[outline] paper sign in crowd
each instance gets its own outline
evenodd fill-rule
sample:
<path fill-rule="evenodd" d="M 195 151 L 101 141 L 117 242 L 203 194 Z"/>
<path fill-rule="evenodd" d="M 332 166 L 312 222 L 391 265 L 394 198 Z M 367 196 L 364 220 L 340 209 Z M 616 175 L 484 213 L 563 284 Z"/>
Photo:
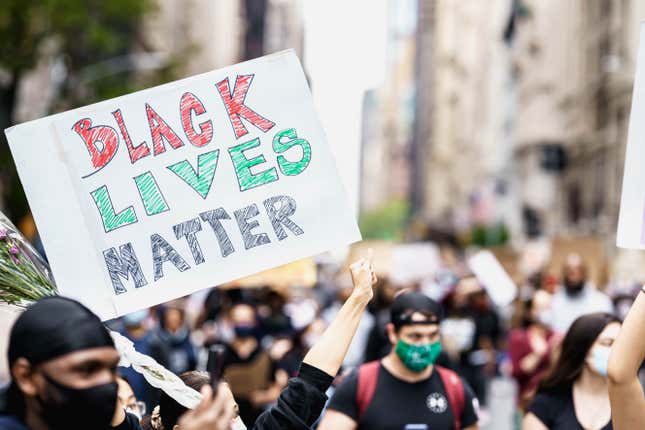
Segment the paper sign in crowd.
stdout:
<path fill-rule="evenodd" d="M 635 249 L 645 249 L 645 170 L 642 165 L 645 160 L 645 104 L 645 24 L 641 24 L 640 33 L 640 40 L 637 61 L 628 134 L 620 209 L 616 242 L 619 247 Z"/>
<path fill-rule="evenodd" d="M 105 319 L 169 300 L 361 239 L 314 108 L 302 68 L 293 51 L 287 51 L 20 125 L 5 131 L 61 293 L 79 298 Z"/>
<path fill-rule="evenodd" d="M 503 267 L 492 252 L 485 250 L 475 254 L 468 259 L 468 265 L 481 284 L 483 285 L 491 298 L 496 305 L 503 307 L 510 305 L 517 296 L 518 290 L 516 285 Z"/>

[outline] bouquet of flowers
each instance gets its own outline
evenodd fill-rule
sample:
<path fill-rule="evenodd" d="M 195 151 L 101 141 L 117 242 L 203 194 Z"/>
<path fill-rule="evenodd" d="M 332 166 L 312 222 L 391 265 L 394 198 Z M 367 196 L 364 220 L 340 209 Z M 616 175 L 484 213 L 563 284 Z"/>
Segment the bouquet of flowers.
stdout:
<path fill-rule="evenodd" d="M 31 245 L 2 212 L 0 212 L 0 302 L 23 307 L 34 301 L 38 300 L 47 296 L 56 295 L 57 291 L 51 272 L 48 265 Z"/>
<path fill-rule="evenodd" d="M 6 316 L 10 319 L 0 326 L 9 328 L 8 323 L 12 323 L 19 312 L 31 303 L 48 296 L 53 296 L 58 294 L 50 268 L 46 262 L 2 212 L 0 212 L 0 306 L 4 303 L 9 311 Z M 141 373 L 152 386 L 163 390 L 185 407 L 194 408 L 202 398 L 200 393 L 185 385 L 179 377 L 166 369 L 149 356 L 137 352 L 132 342 L 118 333 L 110 332 L 121 357 L 120 365 L 127 367 L 132 366 L 137 372 Z M 0 332 L 0 339 L 4 342 L 8 341 L 8 335 Z"/>

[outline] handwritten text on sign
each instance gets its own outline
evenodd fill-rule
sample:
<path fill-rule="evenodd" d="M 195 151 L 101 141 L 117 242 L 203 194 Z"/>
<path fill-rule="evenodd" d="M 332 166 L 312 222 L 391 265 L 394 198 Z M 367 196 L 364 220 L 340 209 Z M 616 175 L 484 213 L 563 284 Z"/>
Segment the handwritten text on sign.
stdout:
<path fill-rule="evenodd" d="M 195 290 L 234 279 L 354 241 L 360 237 L 335 170 L 334 163 L 315 115 L 302 71 L 293 53 L 281 53 L 67 113 L 52 124 L 101 270 L 100 276 L 111 291 L 117 314 L 184 295 Z"/>

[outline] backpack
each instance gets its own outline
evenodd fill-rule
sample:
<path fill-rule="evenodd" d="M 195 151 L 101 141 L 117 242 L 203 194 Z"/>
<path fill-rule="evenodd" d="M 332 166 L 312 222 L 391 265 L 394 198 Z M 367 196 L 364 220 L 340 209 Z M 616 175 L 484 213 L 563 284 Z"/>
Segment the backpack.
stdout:
<path fill-rule="evenodd" d="M 445 388 L 448 402 L 453 413 L 455 424 L 454 429 L 461 430 L 461 416 L 464 410 L 465 404 L 465 393 L 464 386 L 460 377 L 454 371 L 435 365 L 434 368 L 438 373 Z M 366 411 L 374 396 L 378 380 L 379 369 L 381 364 L 379 360 L 360 365 L 358 372 L 358 383 L 356 397 L 356 401 L 358 412 L 358 419 L 359 423 Z"/>

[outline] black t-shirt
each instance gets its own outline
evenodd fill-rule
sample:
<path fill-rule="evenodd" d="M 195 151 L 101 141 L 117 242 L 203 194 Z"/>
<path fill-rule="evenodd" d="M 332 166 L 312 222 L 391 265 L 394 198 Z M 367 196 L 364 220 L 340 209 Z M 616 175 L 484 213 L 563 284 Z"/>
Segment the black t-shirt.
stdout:
<path fill-rule="evenodd" d="M 573 399 L 571 389 L 564 393 L 540 393 L 534 398 L 527 411 L 533 413 L 549 430 L 585 430 L 576 418 Z M 611 420 L 600 430 L 613 430 Z"/>
<path fill-rule="evenodd" d="M 397 378 L 380 365 L 376 390 L 371 401 L 360 420 L 357 430 L 404 430 L 406 425 L 423 424 L 427 425 L 428 430 L 454 430 L 454 421 L 453 412 L 448 402 L 445 389 L 440 376 L 437 371 L 433 371 L 429 378 L 416 383 L 408 383 Z M 358 385 L 358 371 L 355 371 L 344 380 L 337 389 L 330 401 L 328 408 L 343 413 L 358 423 L 357 389 Z M 462 380 L 465 392 L 465 402 L 461 420 L 462 427 L 467 427 L 475 424 L 478 420 L 475 408 L 475 397 L 470 387 Z"/>

